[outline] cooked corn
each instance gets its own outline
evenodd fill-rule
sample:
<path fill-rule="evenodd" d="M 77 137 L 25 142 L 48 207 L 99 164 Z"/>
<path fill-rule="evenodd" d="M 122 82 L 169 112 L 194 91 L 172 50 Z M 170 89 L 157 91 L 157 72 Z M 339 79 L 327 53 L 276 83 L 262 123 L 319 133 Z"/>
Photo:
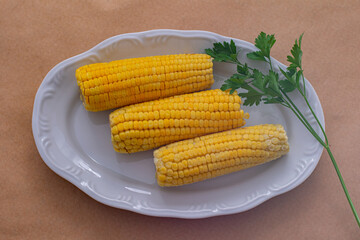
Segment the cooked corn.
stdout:
<path fill-rule="evenodd" d="M 101 111 L 147 101 L 203 90 L 209 88 L 213 83 L 212 65 L 211 57 L 206 54 L 179 54 L 177 55 L 169 55 L 137 58 L 120 60 L 107 63 L 100 63 L 92 64 L 81 67 L 76 70 L 76 78 L 81 94 L 81 98 L 87 111 Z"/>
<path fill-rule="evenodd" d="M 156 168 L 156 175 L 157 181 L 160 186 L 177 186 L 196 182 L 230 173 L 268 162 L 280 157 L 289 151 L 289 147 L 285 130 L 281 125 L 276 125 L 268 124 L 236 129 L 186 140 L 168 145 L 160 148 L 154 152 L 154 161 Z"/>
<path fill-rule="evenodd" d="M 217 89 L 182 95 L 163 99 L 132 105 L 118 109 L 110 114 L 110 121 L 112 141 L 114 149 L 119 152 L 125 153 L 129 153 L 148 150 L 177 141 L 243 126 L 245 122 L 244 118 L 248 118 L 248 114 L 243 112 L 240 108 L 241 98 L 235 93 L 231 95 L 227 92 Z"/>

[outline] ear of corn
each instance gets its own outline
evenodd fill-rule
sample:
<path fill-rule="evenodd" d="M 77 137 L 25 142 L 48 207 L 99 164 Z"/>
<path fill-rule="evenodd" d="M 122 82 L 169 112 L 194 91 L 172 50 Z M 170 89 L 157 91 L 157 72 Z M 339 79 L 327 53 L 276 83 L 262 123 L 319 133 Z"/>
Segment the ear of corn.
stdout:
<path fill-rule="evenodd" d="M 289 151 L 289 147 L 285 130 L 281 125 L 276 125 L 268 124 L 236 129 L 208 135 L 171 144 L 160 148 L 154 152 L 154 161 L 156 168 L 156 175 L 157 181 L 160 186 L 177 186 L 196 182 L 234 172 L 264 163 L 280 157 Z"/>
<path fill-rule="evenodd" d="M 114 149 L 119 152 L 125 153 L 129 153 L 148 150 L 177 141 L 244 126 L 245 122 L 244 118 L 248 118 L 248 114 L 243 112 L 240 108 L 241 98 L 235 93 L 231 95 L 227 92 L 217 89 L 182 95 L 163 99 L 132 105 L 118 109 L 110 114 L 110 122 L 112 141 Z"/>
<path fill-rule="evenodd" d="M 177 55 L 169 55 L 137 58 L 120 60 L 107 63 L 98 63 L 84 66 L 77 69 L 76 74 L 77 83 L 80 89 L 81 94 L 81 98 L 87 111 L 101 111 L 147 101 L 203 90 L 211 87 L 213 80 L 212 68 L 213 64 L 209 55 L 205 54 L 179 54 Z"/>

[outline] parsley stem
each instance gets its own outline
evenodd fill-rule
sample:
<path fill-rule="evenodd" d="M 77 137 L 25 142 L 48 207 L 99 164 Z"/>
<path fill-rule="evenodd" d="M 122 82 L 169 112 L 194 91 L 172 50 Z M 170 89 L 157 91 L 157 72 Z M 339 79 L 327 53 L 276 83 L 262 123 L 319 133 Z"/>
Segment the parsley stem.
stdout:
<path fill-rule="evenodd" d="M 307 96 L 306 98 L 306 93 L 302 94 L 302 95 L 307 105 L 315 119 L 321 130 L 325 139 L 326 144 L 328 145 L 328 140 L 324 129 L 322 125 L 317 117 L 310 104 L 308 101 Z"/>
<path fill-rule="evenodd" d="M 353 204 L 347 189 L 344 181 L 335 159 L 330 149 L 329 145 L 328 145 L 324 148 L 326 149 L 331 160 L 335 169 L 337 174 L 340 181 L 345 194 L 350 206 L 357 223 L 360 229 L 360 220 L 355 208 Z"/>
<path fill-rule="evenodd" d="M 314 137 L 318 140 L 321 145 L 325 147 L 326 145 L 324 142 L 316 132 L 311 125 L 307 120 L 305 117 L 297 107 L 292 101 L 290 97 L 281 89 L 280 90 L 282 93 L 286 98 L 294 109 L 293 111 L 301 121 L 304 125 Z"/>
<path fill-rule="evenodd" d="M 326 140 L 326 145 L 319 136 L 310 125 L 308 122 L 301 113 L 296 107 L 289 97 L 288 97 L 286 93 L 284 93 L 285 95 L 291 103 L 291 104 L 290 108 L 303 124 L 309 131 L 318 141 L 327 151 L 330 158 L 332 162 L 339 179 L 347 199 L 359 228 L 360 228 L 360 220 L 355 208 L 351 199 L 340 171 L 335 159 L 330 149 L 330 147 L 325 132 L 322 127 L 322 126 L 317 118 L 310 105 L 308 104 L 308 107 L 310 108 L 314 116 L 317 120 L 318 125 L 320 126 L 323 132 L 324 136 Z M 306 97 L 304 96 L 305 100 L 308 102 Z M 292 107 L 294 106 L 297 110 L 297 111 Z"/>
<path fill-rule="evenodd" d="M 270 64 L 270 68 L 273 72 L 273 68 L 270 56 L 268 59 L 269 59 L 268 63 Z"/>
<path fill-rule="evenodd" d="M 321 130 L 325 139 L 326 145 L 328 145 L 328 139 L 326 135 L 325 131 L 323 127 L 312 108 L 306 96 L 306 92 L 305 85 L 306 87 L 304 76 L 302 72 L 301 76 L 302 74 L 303 87 L 304 91 L 303 92 L 299 91 L 300 93 L 303 97 L 307 105 L 315 119 Z M 300 69 L 302 71 L 303 71 L 301 67 Z"/>
<path fill-rule="evenodd" d="M 285 107 L 290 108 L 290 106 L 288 102 L 286 102 L 286 100 L 284 100 L 284 102 L 281 102 L 280 104 Z M 284 103 L 285 102 L 285 103 Z M 286 103 L 286 104 L 285 104 Z"/>
<path fill-rule="evenodd" d="M 240 62 L 240 61 L 236 59 L 237 60 L 230 61 L 227 63 L 231 63 L 242 66 L 243 67 L 245 67 L 245 65 Z M 248 66 L 247 67 L 248 69 L 253 70 L 255 69 Z"/>
<path fill-rule="evenodd" d="M 314 132 L 314 130 L 310 128 L 309 123 L 305 120 L 307 119 L 303 119 L 299 114 L 293 107 L 286 99 L 283 99 L 283 101 L 285 102 L 280 104 L 286 107 L 287 107 L 293 111 L 293 112 L 303 124 L 314 137 L 316 138 L 314 134 L 318 135 Z"/>
<path fill-rule="evenodd" d="M 287 95 L 285 92 L 282 92 L 289 102 L 290 102 L 291 106 L 290 108 L 293 112 L 299 119 L 309 131 L 318 141 L 327 151 L 330 158 L 332 162 L 339 179 L 345 194 L 350 206 L 356 221 L 360 229 L 360 220 L 355 208 L 353 204 L 340 171 L 335 159 L 330 149 L 326 134 L 321 124 L 312 109 L 305 95 L 302 94 L 308 106 L 316 120 L 322 131 L 325 139 L 326 143 L 323 141 L 311 126 L 302 114 L 297 108 L 296 106 Z"/>
<path fill-rule="evenodd" d="M 303 87 L 303 92 L 305 96 L 306 93 L 306 86 L 304 76 L 302 67 L 300 67 L 301 75 L 302 75 Z"/>
<path fill-rule="evenodd" d="M 349 194 L 341 174 L 339 168 L 331 151 L 327 136 L 323 127 L 310 104 L 306 96 L 306 84 L 301 63 L 302 54 L 301 45 L 302 34 L 299 39 L 299 43 L 297 39 L 291 51 L 291 56 L 287 56 L 288 61 L 291 63 L 287 70 L 291 75 L 286 74 L 280 69 L 288 81 L 280 82 L 278 74 L 274 72 L 270 54 L 270 50 L 276 41 L 273 35 L 267 35 L 262 31 L 255 40 L 255 45 L 260 51 L 247 54 L 247 58 L 268 62 L 270 69 L 267 75 L 263 74 L 257 69 L 252 68 L 240 62 L 237 57 L 238 55 L 235 44 L 232 39 L 230 44 L 225 42 L 223 44 L 219 43 L 214 43 L 214 48 L 205 50 L 215 61 L 232 63 L 238 65 L 237 69 L 238 75 L 242 76 L 243 83 L 240 87 L 236 84 L 230 82 L 224 85 L 224 90 L 231 88 L 232 89 L 242 88 L 248 90 L 248 93 L 242 95 L 247 99 L 252 98 L 250 102 L 245 101 L 244 105 L 258 105 L 262 100 L 266 103 L 278 103 L 292 111 L 305 127 L 322 146 L 326 149 L 335 169 L 345 194 L 357 223 L 360 229 L 360 220 Z M 287 91 L 293 91 L 296 87 L 304 99 L 308 108 L 315 119 L 317 124 L 320 128 L 323 136 L 315 130 L 308 120 L 287 94 Z M 261 76 L 254 75 L 255 69 Z M 304 87 L 299 86 L 299 81 L 302 81 Z M 293 78 L 294 70 L 296 74 L 296 80 Z M 286 85 L 293 85 L 294 89 Z M 249 73 L 250 69 L 254 73 Z M 260 93 L 257 89 L 261 89 Z M 251 81 L 244 82 L 251 79 Z"/>
<path fill-rule="evenodd" d="M 325 144 L 314 130 L 310 127 L 309 126 L 307 120 L 302 118 L 296 110 L 291 106 L 290 108 L 293 112 L 303 124 L 308 130 L 323 147 L 327 146 Z"/>

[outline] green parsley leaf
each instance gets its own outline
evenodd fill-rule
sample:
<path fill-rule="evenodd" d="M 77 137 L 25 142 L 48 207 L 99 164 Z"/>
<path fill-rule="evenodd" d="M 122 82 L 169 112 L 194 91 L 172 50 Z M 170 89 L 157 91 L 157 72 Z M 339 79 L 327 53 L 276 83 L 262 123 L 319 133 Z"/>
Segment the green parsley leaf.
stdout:
<path fill-rule="evenodd" d="M 279 81 L 279 85 L 284 92 L 291 92 L 295 90 L 297 88 L 296 83 L 295 77 L 296 77 L 295 71 L 294 69 L 290 69 L 290 71 L 285 72 L 283 69 L 279 68 L 283 75 L 286 79 L 285 80 L 281 80 Z"/>
<path fill-rule="evenodd" d="M 261 51 L 257 51 L 255 52 L 251 52 L 247 54 L 247 56 L 248 58 L 253 60 L 264 61 L 266 62 L 266 60 L 262 52 Z"/>
<path fill-rule="evenodd" d="M 237 72 L 240 74 L 247 76 L 251 75 L 250 71 L 249 70 L 248 65 L 246 63 L 243 65 L 239 65 L 238 63 L 237 68 Z"/>
<path fill-rule="evenodd" d="M 280 69 L 286 79 L 279 81 L 279 75 L 271 69 L 266 75 L 259 70 L 250 68 L 246 63 L 244 64 L 240 63 L 237 58 L 238 51 L 233 40 L 229 41 L 231 42 L 214 43 L 212 49 L 205 49 L 206 53 L 213 57 L 215 61 L 237 63 L 237 72 L 224 82 L 221 88 L 223 91 L 228 90 L 232 93 L 238 89 L 244 89 L 248 92 L 242 92 L 238 94 L 244 99 L 244 105 L 258 105 L 262 101 L 267 104 L 272 103 L 283 103 L 282 92 L 289 92 L 298 87 L 296 79 L 299 81 L 301 75 L 297 75 L 296 68 L 290 68 L 285 71 Z M 249 59 L 268 62 L 271 67 L 270 51 L 276 41 L 274 35 L 269 35 L 261 32 L 255 40 L 255 45 L 259 50 L 247 54 Z M 296 46 L 295 45 L 293 53 L 297 56 L 300 56 Z M 301 46 L 301 36 L 298 43 L 296 42 L 297 45 Z M 294 55 L 291 57 L 295 59 Z"/>
<path fill-rule="evenodd" d="M 253 76 L 254 80 L 252 82 L 253 86 L 264 92 L 267 84 L 268 83 L 267 79 L 264 79 L 264 76 L 259 70 L 255 69 L 253 71 Z"/>
<path fill-rule="evenodd" d="M 270 50 L 276 41 L 274 35 L 267 35 L 262 31 L 255 40 L 255 46 L 261 51 L 255 51 L 247 54 L 248 59 L 263 61 L 267 62 L 270 66 L 270 71 L 266 74 L 261 73 L 259 70 L 250 68 L 246 64 L 242 64 L 237 58 L 238 53 L 234 42 L 214 43 L 214 48 L 205 50 L 207 54 L 213 57 L 214 61 L 225 62 L 229 62 L 237 64 L 237 72 L 222 85 L 221 89 L 225 91 L 229 89 L 231 94 L 237 89 L 241 88 L 248 91 L 237 94 L 244 99 L 243 105 L 247 106 L 258 105 L 263 101 L 266 104 L 278 103 L 292 110 L 295 115 L 299 118 L 302 123 L 322 146 L 326 148 L 332 161 L 358 225 L 360 228 L 360 220 L 349 195 L 339 169 L 331 152 L 329 143 L 325 131 L 308 101 L 305 90 L 305 83 L 302 66 L 302 56 L 301 43 L 303 34 L 300 35 L 299 40 L 296 40 L 291 50 L 291 55 L 287 56 L 287 59 L 290 64 L 286 71 L 279 68 L 285 79 L 280 80 L 278 73 L 274 72 L 270 55 Z M 287 93 L 295 90 L 297 88 L 306 102 L 309 110 L 310 110 L 322 132 L 324 140 L 318 134 L 301 111 L 296 106 Z M 302 78 L 303 85 L 301 89 L 300 82 Z"/>
<path fill-rule="evenodd" d="M 226 80 L 220 89 L 224 91 L 230 89 L 230 94 L 231 94 L 236 90 L 243 87 L 246 83 L 245 80 L 246 80 L 250 77 L 248 76 L 239 74 L 235 74 L 230 77 L 230 78 Z"/>
<path fill-rule="evenodd" d="M 272 97 L 282 97 L 282 95 L 279 86 L 279 78 L 278 74 L 271 70 L 270 70 L 268 75 L 266 77 L 268 81 L 268 88 L 265 89 L 265 93 L 266 93 Z"/>
<path fill-rule="evenodd" d="M 302 75 L 302 70 L 301 70 L 297 72 L 296 75 L 296 87 L 297 87 L 299 91 L 303 91 L 302 90 L 300 86 L 300 79 Z"/>
<path fill-rule="evenodd" d="M 284 92 L 291 92 L 295 90 L 296 89 L 296 85 L 295 85 L 291 82 L 288 80 L 280 80 L 279 83 L 279 85 Z"/>
<path fill-rule="evenodd" d="M 244 102 L 243 104 L 246 106 L 259 105 L 262 100 L 263 93 L 260 92 L 256 90 L 249 85 L 242 86 L 249 91 L 245 93 L 239 93 L 238 95 L 246 100 Z"/>
<path fill-rule="evenodd" d="M 236 63 L 239 61 L 237 60 L 238 52 L 236 46 L 233 40 L 231 40 L 230 43 L 226 42 L 220 43 L 214 43 L 212 49 L 208 48 L 209 49 L 205 49 L 206 54 L 207 54 L 214 58 L 214 61 L 221 62 L 229 62 Z"/>
<path fill-rule="evenodd" d="M 299 38 L 299 42 L 298 40 L 295 40 L 295 44 L 293 46 L 291 50 L 291 56 L 289 55 L 287 56 L 287 60 L 290 64 L 288 68 L 289 69 L 293 69 L 302 68 L 301 65 L 302 56 L 301 43 L 303 35 L 302 33 Z"/>
<path fill-rule="evenodd" d="M 284 77 L 294 85 L 296 84 L 295 77 L 294 79 L 296 71 L 293 69 L 291 69 L 285 72 L 282 68 L 279 68 L 279 69 L 282 73 Z"/>
<path fill-rule="evenodd" d="M 255 46 L 261 51 L 263 56 L 268 58 L 269 60 L 270 56 L 270 51 L 273 45 L 275 44 L 276 40 L 274 36 L 275 35 L 267 35 L 266 33 L 262 32 L 261 32 L 255 40 Z"/>
<path fill-rule="evenodd" d="M 264 104 L 268 104 L 281 103 L 283 102 L 283 99 L 279 97 L 268 97 L 263 99 L 264 103 Z"/>

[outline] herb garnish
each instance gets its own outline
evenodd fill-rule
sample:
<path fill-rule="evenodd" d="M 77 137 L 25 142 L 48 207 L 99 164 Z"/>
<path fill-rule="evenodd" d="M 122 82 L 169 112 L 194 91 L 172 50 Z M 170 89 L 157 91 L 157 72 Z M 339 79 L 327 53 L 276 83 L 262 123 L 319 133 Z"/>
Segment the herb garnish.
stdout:
<path fill-rule="evenodd" d="M 322 146 L 326 149 L 335 169 L 349 203 L 358 225 L 360 228 L 360 220 L 350 197 L 344 181 L 331 150 L 325 131 L 323 127 L 312 108 L 306 96 L 306 84 L 303 72 L 302 63 L 302 53 L 301 46 L 303 34 L 295 42 L 291 50 L 291 55 L 287 56 L 287 61 L 291 64 L 285 69 L 279 68 L 281 75 L 274 70 L 270 54 L 271 49 L 276 41 L 274 35 L 268 35 L 262 31 L 255 40 L 255 45 L 259 50 L 247 54 L 248 58 L 253 60 L 262 61 L 268 63 L 270 68 L 266 74 L 254 68 L 249 67 L 246 63 L 239 62 L 238 57 L 239 52 L 233 40 L 229 42 L 218 43 L 214 43 L 212 49 L 206 49 L 205 52 L 212 57 L 214 61 L 232 63 L 237 65 L 237 72 L 224 82 L 221 88 L 222 91 L 229 90 L 231 95 L 236 89 L 243 89 L 247 91 L 237 94 L 244 99 L 244 106 L 258 105 L 262 102 L 266 104 L 279 104 L 291 110 L 308 130 Z M 322 132 L 322 137 L 317 133 L 288 95 L 288 93 L 296 90 L 301 95 L 315 119 Z"/>

